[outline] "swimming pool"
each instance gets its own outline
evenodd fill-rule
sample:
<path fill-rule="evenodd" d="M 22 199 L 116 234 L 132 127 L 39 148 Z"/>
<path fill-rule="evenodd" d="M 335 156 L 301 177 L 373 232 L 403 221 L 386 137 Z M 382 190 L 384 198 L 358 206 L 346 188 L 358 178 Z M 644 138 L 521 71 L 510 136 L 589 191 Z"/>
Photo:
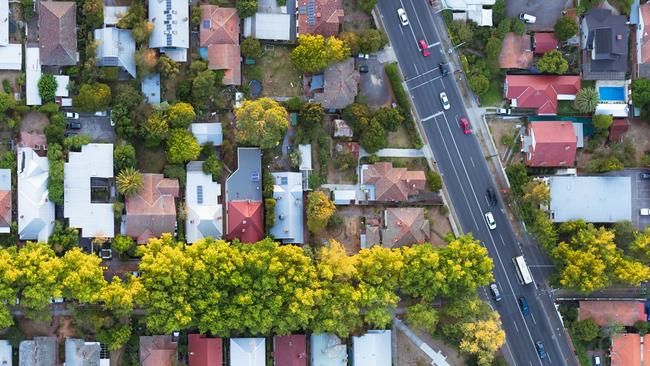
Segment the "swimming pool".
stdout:
<path fill-rule="evenodd" d="M 597 89 L 599 89 L 599 95 L 601 101 L 625 101 L 625 87 L 608 87 L 602 86 Z"/>

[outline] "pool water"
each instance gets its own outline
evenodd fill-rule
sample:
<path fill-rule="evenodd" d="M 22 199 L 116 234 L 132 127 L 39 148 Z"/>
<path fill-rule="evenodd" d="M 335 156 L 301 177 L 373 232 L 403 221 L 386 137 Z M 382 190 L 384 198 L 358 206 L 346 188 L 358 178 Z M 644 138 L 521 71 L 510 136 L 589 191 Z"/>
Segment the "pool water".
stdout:
<path fill-rule="evenodd" d="M 601 86 L 599 89 L 600 101 L 625 101 L 625 87 L 608 87 Z"/>

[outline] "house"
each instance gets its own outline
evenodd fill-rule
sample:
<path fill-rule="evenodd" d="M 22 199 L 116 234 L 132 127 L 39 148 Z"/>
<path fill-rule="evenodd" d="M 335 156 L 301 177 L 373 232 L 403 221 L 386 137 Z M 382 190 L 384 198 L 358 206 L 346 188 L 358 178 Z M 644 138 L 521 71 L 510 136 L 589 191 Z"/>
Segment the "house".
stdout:
<path fill-rule="evenodd" d="M 454 20 L 459 20 L 463 21 L 470 20 L 475 22 L 480 26 L 492 26 L 492 7 L 495 3 L 495 0 L 441 0 L 442 7 L 453 11 Z"/>
<path fill-rule="evenodd" d="M 272 174 L 274 180 L 273 197 L 276 202 L 274 210 L 275 222 L 269 233 L 274 239 L 279 240 L 284 244 L 294 243 L 295 244 L 304 244 L 303 198 L 302 174 L 297 172 L 278 172 Z"/>
<path fill-rule="evenodd" d="M 650 7 L 650 3 L 646 3 L 639 6 L 639 24 L 636 31 L 636 39 L 637 77 L 650 78 Z"/>
<path fill-rule="evenodd" d="M 338 35 L 344 14 L 343 0 L 298 0 L 297 25 L 297 32 L 300 34 L 318 34 L 326 37 Z"/>
<path fill-rule="evenodd" d="M 628 119 L 615 119 L 610 127 L 610 131 L 609 133 L 608 140 L 614 142 L 623 142 L 623 138 L 625 134 L 629 129 L 630 123 Z"/>
<path fill-rule="evenodd" d="M 512 32 L 508 32 L 504 38 L 499 58 L 499 67 L 507 69 L 526 69 L 530 68 L 533 62 L 533 52 L 531 49 L 531 36 L 526 34 L 519 36 Z"/>
<path fill-rule="evenodd" d="M 11 70 L 18 71 L 22 70 L 22 59 L 23 53 L 21 44 L 8 44 L 0 47 L 0 70 Z M 3 1 L 6 3 L 6 0 Z"/>
<path fill-rule="evenodd" d="M 429 221 L 424 218 L 424 209 L 419 207 L 393 207 L 385 209 L 383 217 L 384 227 L 373 226 L 371 225 L 366 226 L 366 247 L 370 247 L 376 244 L 389 248 L 397 248 L 414 244 L 423 243 L 429 239 Z"/>
<path fill-rule="evenodd" d="M 352 340 L 353 353 L 353 359 L 352 366 L 391 366 L 392 364 L 391 330 L 370 330 L 362 336 L 354 336 Z"/>
<path fill-rule="evenodd" d="M 161 53 L 165 54 L 171 59 L 178 62 L 186 62 L 189 45 L 189 5 L 187 1 L 179 0 L 161 0 L 148 2 L 148 12 L 149 20 L 154 26 L 153 30 L 150 35 L 149 44 L 149 48 L 158 48 Z"/>
<path fill-rule="evenodd" d="M 554 33 L 544 32 L 535 32 L 533 39 L 533 45 L 534 53 L 540 55 L 550 51 L 558 49 L 559 43 Z"/>
<path fill-rule="evenodd" d="M 17 167 L 18 201 L 18 232 L 20 240 L 31 240 L 41 242 L 47 242 L 53 231 L 55 219 L 55 204 L 49 201 L 48 181 L 49 177 L 49 162 L 47 158 L 39 156 L 32 148 L 26 147 L 22 147 L 18 149 Z"/>
<path fill-rule="evenodd" d="M 354 58 L 348 58 L 347 60 L 331 65 L 325 70 L 324 79 L 323 91 L 314 93 L 314 99 L 326 109 L 342 109 L 350 104 L 354 103 L 354 99 L 358 92 L 358 86 L 360 75 L 354 66 Z"/>
<path fill-rule="evenodd" d="M 128 13 L 129 6 L 119 6 L 103 5 L 104 23 L 105 26 L 113 26 L 117 25 L 120 20 Z"/>
<path fill-rule="evenodd" d="M 160 75 L 159 73 L 144 75 L 141 82 L 141 91 L 146 101 L 150 104 L 156 105 L 161 103 Z"/>
<path fill-rule="evenodd" d="M 613 15 L 610 9 L 603 9 L 595 8 L 586 12 L 581 23 L 580 30 L 581 47 L 583 51 L 582 78 L 586 80 L 625 80 L 628 69 L 628 44 L 629 28 L 627 24 L 627 17 L 623 15 Z"/>
<path fill-rule="evenodd" d="M 421 191 L 425 189 L 426 183 L 426 179 L 424 171 L 409 171 L 405 168 L 394 168 L 390 162 L 381 162 L 370 165 L 363 165 L 361 168 L 361 177 L 362 189 L 367 190 L 367 200 L 372 201 L 395 202 L 406 201 L 411 197 L 416 195 Z"/>
<path fill-rule="evenodd" d="M 241 56 L 239 43 L 240 25 L 240 19 L 235 8 L 226 8 L 215 5 L 201 5 L 200 42 L 200 47 L 207 50 L 208 60 L 208 68 L 212 70 L 225 70 L 223 81 L 223 85 L 241 85 Z"/>
<path fill-rule="evenodd" d="M 307 339 L 306 335 L 303 335 L 273 336 L 273 357 L 275 366 L 307 366 Z"/>
<path fill-rule="evenodd" d="M 94 30 L 94 35 L 97 46 L 96 50 L 97 66 L 104 66 L 119 67 L 127 72 L 132 78 L 136 78 L 135 49 L 136 49 L 135 42 L 132 35 L 132 31 L 128 29 L 121 29 L 113 27 L 106 27 Z"/>
<path fill-rule="evenodd" d="M 609 301 L 599 301 L 585 300 L 579 302 L 578 320 L 591 319 L 600 326 L 608 326 L 614 324 L 620 324 L 624 326 L 633 326 L 636 321 L 645 321 L 648 315 L 646 313 L 643 301 L 619 301 L 615 300 Z"/>
<path fill-rule="evenodd" d="M 335 119 L 333 120 L 334 126 L 334 132 L 333 136 L 336 138 L 351 138 L 353 137 L 353 133 L 352 129 L 344 120 L 340 119 Z"/>
<path fill-rule="evenodd" d="M 175 198 L 179 197 L 179 183 L 177 179 L 164 178 L 163 174 L 154 174 L 147 173 L 142 174 L 143 186 L 141 190 L 135 195 L 127 196 L 125 201 L 126 213 L 125 219 L 126 225 L 126 235 L 134 238 L 138 244 L 145 244 L 152 238 L 158 238 L 164 233 L 174 233 L 176 224 L 176 209 Z"/>
<path fill-rule="evenodd" d="M 65 1 L 40 1 L 38 4 L 38 19 L 39 37 L 40 59 L 41 65 L 54 66 L 65 66 L 76 65 L 78 61 L 77 44 L 76 7 L 75 2 Z"/>
<path fill-rule="evenodd" d="M 5 365 L 9 366 L 13 365 L 13 350 L 11 344 L 6 340 L 0 340 L 0 365 Z"/>
<path fill-rule="evenodd" d="M 587 222 L 598 223 L 614 223 L 620 221 L 630 221 L 632 217 L 631 196 L 631 178 L 622 176 L 550 176 L 548 180 L 550 191 L 550 216 L 553 222 L 566 222 L 581 219 Z"/>
<path fill-rule="evenodd" d="M 41 68 L 40 53 L 39 48 L 33 47 L 26 47 L 25 68 L 26 71 L 25 76 L 26 100 L 26 105 L 41 105 L 42 102 L 38 88 L 38 83 L 42 75 Z"/>
<path fill-rule="evenodd" d="M 0 48 L 8 45 L 9 43 L 9 0 L 0 0 L 0 16 L 2 20 L 2 24 L 0 24 Z"/>
<path fill-rule="evenodd" d="M 210 142 L 215 146 L 221 146 L 223 138 L 222 129 L 222 123 L 191 123 L 191 132 L 196 138 L 199 144 L 203 145 Z"/>
<path fill-rule="evenodd" d="M 29 147 L 36 151 L 39 155 L 44 156 L 46 155 L 47 143 L 46 136 L 42 133 L 35 132 L 31 133 L 27 131 L 20 131 L 20 138 L 18 143 L 16 147 L 16 152 L 18 147 Z"/>
<path fill-rule="evenodd" d="M 230 366 L 266 366 L 265 338 L 230 338 Z"/>
<path fill-rule="evenodd" d="M 81 152 L 69 152 L 68 162 L 64 164 L 64 217 L 69 219 L 69 227 L 80 229 L 81 237 L 88 238 L 93 238 L 97 237 L 110 238 L 114 237 L 114 218 L 113 201 L 114 197 L 113 176 L 113 144 L 92 143 L 82 146 Z"/>
<path fill-rule="evenodd" d="M 221 184 L 212 181 L 212 176 L 204 173 L 202 169 L 203 162 L 194 161 L 187 164 L 187 175 L 185 191 L 186 211 L 186 232 L 185 234 L 187 243 L 193 243 L 203 238 L 210 237 L 217 239 L 221 239 L 223 232 L 223 208 L 220 201 L 221 193 Z"/>
<path fill-rule="evenodd" d="M 65 366 L 99 366 L 100 360 L 100 342 L 86 342 L 82 339 L 67 338 L 65 341 Z"/>
<path fill-rule="evenodd" d="M 171 335 L 155 335 L 153 336 L 140 336 L 139 359 L 141 366 L 171 366 L 176 364 L 178 343 L 172 341 Z"/>
<path fill-rule="evenodd" d="M 188 334 L 188 366 L 222 366 L 223 362 L 223 347 L 221 338 L 210 338 L 200 334 Z"/>
<path fill-rule="evenodd" d="M 58 350 L 57 345 L 57 338 L 53 336 L 43 337 L 45 336 L 38 336 L 33 338 L 33 340 L 25 340 L 20 342 L 19 347 L 19 366 L 55 366 L 57 363 Z"/>
<path fill-rule="evenodd" d="M 244 19 L 244 29 L 243 33 L 244 37 L 251 37 L 256 39 L 272 41 L 291 41 L 295 39 L 295 32 L 291 32 L 292 27 L 293 17 L 287 13 L 272 13 L 258 12 L 253 16 Z"/>
<path fill-rule="evenodd" d="M 348 362 L 347 346 L 336 335 L 327 333 L 322 333 L 318 334 L 312 334 L 310 338 L 310 366 L 347 366 Z"/>
<path fill-rule="evenodd" d="M 264 227 L 261 178 L 261 150 L 257 148 L 239 148 L 238 152 L 238 163 L 237 170 L 226 179 L 227 219 L 227 236 L 229 240 L 236 238 L 245 243 L 251 243 L 261 240 L 264 235 Z"/>
<path fill-rule="evenodd" d="M 307 191 L 311 190 L 309 187 L 309 176 L 312 170 L 312 155 L 311 144 L 300 144 L 299 147 L 300 160 L 299 171 L 301 172 L 302 176 L 303 187 L 303 191 Z"/>
<path fill-rule="evenodd" d="M 515 108 L 530 109 L 536 110 L 537 114 L 542 115 L 553 115 L 557 114 L 558 100 L 574 100 L 577 93 L 581 85 L 581 81 L 580 76 L 575 75 L 565 76 L 541 75 L 507 75 L 504 84 L 504 96 L 510 100 L 511 107 Z"/>
<path fill-rule="evenodd" d="M 534 167 L 573 167 L 576 158 L 577 138 L 573 124 L 569 121 L 539 121 L 528 124 L 528 136 L 523 137 L 523 151 L 526 152 L 526 165 Z"/>
<path fill-rule="evenodd" d="M 624 334 L 614 334 L 611 338 L 610 361 L 610 366 L 630 366 L 643 365 L 644 363 L 643 359 L 647 360 L 650 355 L 650 348 L 646 345 L 650 344 L 650 335 L 645 335 L 641 338 L 640 334 L 630 333 L 626 333 Z"/>
<path fill-rule="evenodd" d="M 10 233 L 10 229 L 12 221 L 12 184 L 11 169 L 0 169 L 0 233 Z"/>

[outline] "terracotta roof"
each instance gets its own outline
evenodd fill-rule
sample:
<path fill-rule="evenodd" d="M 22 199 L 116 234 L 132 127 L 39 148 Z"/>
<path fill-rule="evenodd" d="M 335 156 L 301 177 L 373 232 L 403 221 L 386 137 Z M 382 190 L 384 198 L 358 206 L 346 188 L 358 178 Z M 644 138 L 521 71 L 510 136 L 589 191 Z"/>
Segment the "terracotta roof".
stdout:
<path fill-rule="evenodd" d="M 287 336 L 274 336 L 274 347 L 273 356 L 275 365 L 282 366 L 307 366 L 307 348 L 306 335 L 289 335 Z"/>
<path fill-rule="evenodd" d="M 598 325 L 603 326 L 609 325 L 615 322 L 627 326 L 632 326 L 638 320 L 646 320 L 646 317 L 643 303 L 638 301 L 580 301 L 579 312 L 579 320 L 588 319 L 594 320 Z"/>
<path fill-rule="evenodd" d="M 11 226 L 12 218 L 12 191 L 0 191 L 0 228 L 7 228 Z"/>
<path fill-rule="evenodd" d="M 213 44 L 208 46 L 208 68 L 212 70 L 224 70 L 223 85 L 241 85 L 241 65 L 240 46 L 237 44 Z"/>
<path fill-rule="evenodd" d="M 639 47 L 641 48 L 641 52 L 640 59 L 637 61 L 640 63 L 645 63 L 650 61 L 650 3 L 646 3 L 641 5 L 640 6 L 640 15 L 643 20 L 644 25 L 643 33 L 641 36 L 641 41 Z"/>
<path fill-rule="evenodd" d="M 527 166 L 546 167 L 574 166 L 577 144 L 577 139 L 572 122 L 562 121 L 545 121 L 543 122 L 533 122 L 529 124 L 528 129 L 532 142 L 530 148 L 530 152 L 526 157 L 526 162 Z"/>
<path fill-rule="evenodd" d="M 622 142 L 624 134 L 629 130 L 630 124 L 629 120 L 624 118 L 625 119 L 615 119 L 610 127 L 609 141 L 617 141 Z"/>
<path fill-rule="evenodd" d="M 171 335 L 157 335 L 153 336 L 140 336 L 139 362 L 141 366 L 170 366 L 174 363 L 172 361 L 176 358 L 177 350 L 177 343 L 171 341 Z"/>
<path fill-rule="evenodd" d="M 39 3 L 38 11 L 39 15 L 38 22 L 39 32 L 40 60 L 42 65 L 53 65 L 57 66 L 74 65 L 77 63 L 77 44 L 75 3 L 62 1 L 44 1 Z"/>
<path fill-rule="evenodd" d="M 537 32 L 534 36 L 534 52 L 537 54 L 541 54 L 557 49 L 558 45 L 558 41 L 554 34 L 555 33 Z"/>
<path fill-rule="evenodd" d="M 611 366 L 632 366 L 641 365 L 641 357 L 640 334 L 616 334 L 612 336 L 612 345 L 610 354 L 611 360 Z"/>
<path fill-rule="evenodd" d="M 189 352 L 188 359 L 189 366 L 222 366 L 223 362 L 223 347 L 221 338 L 208 338 L 204 335 L 196 334 L 188 334 L 188 347 L 189 345 L 188 354 Z"/>
<path fill-rule="evenodd" d="M 411 196 L 416 195 L 419 191 L 424 190 L 426 183 L 426 179 L 424 171 L 409 171 L 405 168 L 394 168 L 390 162 L 382 162 L 365 166 L 368 168 L 363 171 L 363 184 L 374 185 L 375 197 L 375 201 L 406 201 Z"/>
<path fill-rule="evenodd" d="M 232 240 L 236 238 L 245 243 L 254 243 L 264 238 L 263 213 L 263 207 L 262 202 L 256 201 L 231 201 L 227 203 L 228 210 L 227 213 L 228 239 Z"/>
<path fill-rule="evenodd" d="M 240 24 L 240 19 L 235 8 L 224 8 L 214 5 L 201 5 L 200 42 L 200 47 L 206 47 L 212 44 L 239 44 Z"/>
<path fill-rule="evenodd" d="M 418 243 L 422 243 L 428 240 L 430 235 L 429 226 L 429 221 L 424 218 L 424 208 L 388 208 L 385 212 L 385 216 L 386 220 L 385 224 L 386 228 L 382 232 L 382 246 L 390 248 L 405 246 L 409 246 Z"/>
<path fill-rule="evenodd" d="M 525 34 L 521 36 L 518 36 L 514 33 L 508 32 L 504 38 L 499 60 L 499 64 L 500 68 L 528 69 L 532 64 L 533 60 L 533 53 L 531 49 L 531 36 Z"/>
<path fill-rule="evenodd" d="M 340 152 L 348 152 L 352 154 L 356 160 L 360 159 L 359 158 L 360 150 L 360 146 L 358 142 L 337 142 L 335 146 L 335 151 Z"/>
<path fill-rule="evenodd" d="M 319 34 L 325 36 L 334 36 L 338 35 L 341 21 L 345 14 L 342 0 L 298 0 L 298 33 L 303 34 Z"/>
<path fill-rule="evenodd" d="M 138 194 L 126 198 L 126 235 L 136 238 L 139 244 L 147 243 L 150 238 L 159 237 L 166 232 L 173 233 L 175 229 L 176 219 L 176 207 L 174 198 L 179 196 L 179 185 L 178 180 L 165 178 L 162 174 L 142 174 L 144 186 Z"/>
<path fill-rule="evenodd" d="M 507 75 L 505 83 L 505 93 L 507 98 L 512 100 L 516 99 L 516 104 L 517 108 L 524 108 L 537 109 L 538 114 L 557 114 L 557 98 L 558 94 L 575 95 L 580 88 L 580 76 L 575 75 L 571 76 L 535 75 Z"/>

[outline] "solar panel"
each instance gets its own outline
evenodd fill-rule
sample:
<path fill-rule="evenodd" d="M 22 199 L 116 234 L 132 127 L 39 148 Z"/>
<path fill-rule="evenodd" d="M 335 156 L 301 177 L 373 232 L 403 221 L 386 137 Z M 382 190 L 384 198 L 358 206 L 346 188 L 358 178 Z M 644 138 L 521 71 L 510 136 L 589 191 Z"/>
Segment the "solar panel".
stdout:
<path fill-rule="evenodd" d="M 212 22 L 208 19 L 209 20 L 204 20 L 203 23 L 203 28 L 206 29 L 210 29 L 211 23 Z"/>
<path fill-rule="evenodd" d="M 310 25 L 314 25 L 315 23 L 315 19 L 314 8 L 315 8 L 314 4 L 314 0 L 309 0 L 308 3 L 308 24 Z"/>
<path fill-rule="evenodd" d="M 259 172 L 252 172 L 251 175 L 251 181 L 254 182 L 258 182 L 260 181 L 260 177 Z"/>
<path fill-rule="evenodd" d="M 198 185 L 197 188 L 197 203 L 199 204 L 203 204 L 203 187 L 202 185 Z"/>
<path fill-rule="evenodd" d="M 280 181 L 281 185 L 285 185 L 288 184 L 288 178 L 286 177 L 281 177 Z"/>
<path fill-rule="evenodd" d="M 299 13 L 301 14 L 305 14 L 307 13 L 307 9 L 306 5 L 301 5 L 299 8 Z"/>

